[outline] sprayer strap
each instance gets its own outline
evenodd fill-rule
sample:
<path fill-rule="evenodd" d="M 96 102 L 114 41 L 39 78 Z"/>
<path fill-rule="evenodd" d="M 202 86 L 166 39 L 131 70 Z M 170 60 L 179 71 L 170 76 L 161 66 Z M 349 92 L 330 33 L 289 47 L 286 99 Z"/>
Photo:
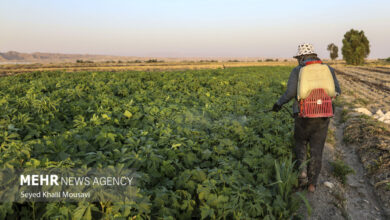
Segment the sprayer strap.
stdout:
<path fill-rule="evenodd" d="M 322 61 L 320 60 L 317 60 L 313 61 L 309 61 L 304 64 L 306 65 L 315 64 L 320 63 L 318 64 L 322 64 Z"/>

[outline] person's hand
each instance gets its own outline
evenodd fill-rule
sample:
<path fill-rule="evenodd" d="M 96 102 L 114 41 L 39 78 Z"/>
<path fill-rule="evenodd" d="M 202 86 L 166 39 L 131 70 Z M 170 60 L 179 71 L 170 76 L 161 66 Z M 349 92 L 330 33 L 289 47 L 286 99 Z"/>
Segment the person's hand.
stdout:
<path fill-rule="evenodd" d="M 276 103 L 275 103 L 272 109 L 272 111 L 277 112 L 281 110 L 282 106 L 281 106 Z"/>

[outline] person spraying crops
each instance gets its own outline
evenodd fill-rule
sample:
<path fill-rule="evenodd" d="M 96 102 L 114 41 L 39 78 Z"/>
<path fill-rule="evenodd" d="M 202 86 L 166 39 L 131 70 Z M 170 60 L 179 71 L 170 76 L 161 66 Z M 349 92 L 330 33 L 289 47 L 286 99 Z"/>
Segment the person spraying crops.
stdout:
<path fill-rule="evenodd" d="M 279 112 L 283 105 L 294 98 L 293 109 L 293 116 L 295 120 L 294 133 L 295 146 L 293 150 L 295 154 L 297 167 L 301 167 L 306 159 L 307 145 L 310 144 L 310 159 L 308 163 L 307 169 L 303 168 L 299 176 L 300 183 L 304 185 L 307 183 L 309 192 L 314 192 L 319 174 L 321 169 L 322 159 L 322 154 L 327 134 L 330 119 L 334 114 L 334 107 L 332 101 L 335 97 L 341 94 L 341 90 L 333 68 L 328 65 L 322 63 L 315 52 L 312 44 L 305 43 L 298 46 L 298 51 L 295 57 L 299 63 L 292 71 L 289 78 L 286 91 L 273 106 L 272 111 Z"/>

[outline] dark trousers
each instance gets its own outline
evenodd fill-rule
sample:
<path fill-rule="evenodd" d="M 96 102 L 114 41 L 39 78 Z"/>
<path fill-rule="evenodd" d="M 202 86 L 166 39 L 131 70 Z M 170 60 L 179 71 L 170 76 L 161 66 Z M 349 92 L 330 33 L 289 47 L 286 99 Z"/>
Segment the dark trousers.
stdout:
<path fill-rule="evenodd" d="M 303 118 L 295 117 L 295 125 L 294 132 L 295 146 L 294 151 L 296 158 L 298 167 L 306 160 L 307 144 L 310 143 L 310 160 L 308 164 L 307 169 L 308 183 L 316 185 L 319 174 L 321 169 L 322 161 L 322 155 L 325 142 L 327 134 L 330 118 Z"/>

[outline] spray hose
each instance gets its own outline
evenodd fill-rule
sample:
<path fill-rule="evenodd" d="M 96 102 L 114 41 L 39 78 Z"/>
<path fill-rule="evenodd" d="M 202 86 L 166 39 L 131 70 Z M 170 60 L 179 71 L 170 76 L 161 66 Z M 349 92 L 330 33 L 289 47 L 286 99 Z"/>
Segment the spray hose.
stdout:
<path fill-rule="evenodd" d="M 282 106 L 283 108 L 284 109 L 288 112 L 290 116 L 294 118 L 294 116 L 286 106 Z"/>
<path fill-rule="evenodd" d="M 286 106 L 282 106 L 282 107 L 285 111 L 289 113 L 290 116 L 294 118 L 294 116 L 291 112 Z M 262 112 L 267 113 L 268 113 L 272 111 L 273 110 L 266 110 Z"/>

